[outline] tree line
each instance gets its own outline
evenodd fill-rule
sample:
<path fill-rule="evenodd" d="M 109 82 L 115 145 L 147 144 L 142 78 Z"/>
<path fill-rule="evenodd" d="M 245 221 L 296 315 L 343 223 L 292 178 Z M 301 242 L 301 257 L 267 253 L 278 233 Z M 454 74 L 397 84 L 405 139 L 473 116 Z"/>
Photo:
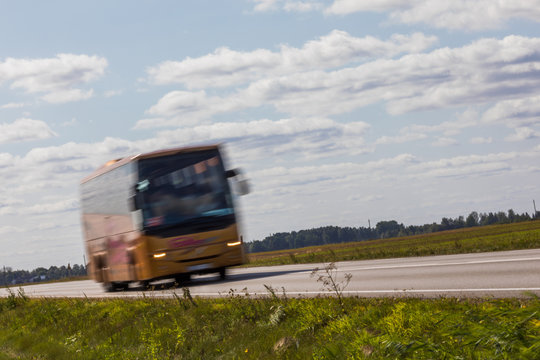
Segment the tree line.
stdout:
<path fill-rule="evenodd" d="M 290 249 L 328 244 L 360 241 L 423 234 L 468 227 L 481 226 L 529 221 L 535 219 L 540 219 L 540 211 L 530 216 L 528 213 L 518 214 L 511 209 L 506 212 L 498 212 L 480 213 L 473 211 L 466 217 L 449 218 L 443 217 L 439 223 L 406 226 L 394 220 L 378 222 L 375 227 L 348 227 L 328 226 L 304 230 L 271 234 L 262 240 L 256 240 L 246 244 L 249 253 Z"/>
<path fill-rule="evenodd" d="M 31 271 L 23 270 L 14 270 L 10 267 L 4 267 L 0 268 L 0 286 L 8 286 L 18 284 L 56 280 L 70 277 L 83 276 L 87 276 L 86 268 L 85 266 L 76 264 L 72 266 L 69 263 L 66 267 L 65 265 L 59 267 L 55 266 L 52 266 L 47 269 L 42 267 L 39 267 Z"/>
<path fill-rule="evenodd" d="M 297 231 L 276 233 L 266 237 L 262 240 L 256 240 L 245 244 L 249 253 L 299 248 L 328 244 L 360 241 L 422 234 L 469 227 L 520 222 L 540 219 L 540 211 L 531 216 L 527 213 L 517 214 L 511 208 L 508 212 L 484 213 L 471 212 L 467 217 L 460 216 L 456 218 L 442 218 L 440 223 L 406 226 L 394 220 L 378 222 L 375 227 L 347 227 L 329 226 Z M 86 266 L 76 264 L 72 266 L 68 264 L 67 266 L 52 266 L 47 269 L 42 267 L 37 268 L 31 271 L 23 270 L 14 270 L 9 267 L 0 267 L 0 286 L 6 286 L 18 284 L 55 280 L 71 277 L 87 276 Z"/>

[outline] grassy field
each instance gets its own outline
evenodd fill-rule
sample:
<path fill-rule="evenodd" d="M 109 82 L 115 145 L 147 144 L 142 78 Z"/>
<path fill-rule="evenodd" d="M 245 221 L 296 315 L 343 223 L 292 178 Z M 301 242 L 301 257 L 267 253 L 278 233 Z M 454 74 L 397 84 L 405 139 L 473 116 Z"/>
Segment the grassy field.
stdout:
<path fill-rule="evenodd" d="M 401 298 L 367 299 L 340 296 L 340 290 L 329 288 L 329 297 L 309 298 L 290 298 L 269 288 L 267 297 L 255 298 L 236 293 L 220 299 L 191 298 L 188 289 L 184 289 L 184 296 L 171 299 L 158 299 L 151 295 L 133 299 L 29 299 L 21 290 L 13 289 L 8 297 L 0 299 L 0 360 L 11 359 L 301 359 L 538 359 L 540 352 L 540 299 L 532 295 L 527 299 L 468 299 L 446 298 L 435 299 Z M 540 221 L 464 229 L 417 236 L 341 244 L 250 255 L 250 266 L 307 262 L 330 262 L 344 260 L 505 250 L 540 247 Z"/>
<path fill-rule="evenodd" d="M 22 293 L 0 299 L 0 359 L 272 359 L 276 358 L 325 359 L 537 359 L 540 352 L 540 299 L 532 297 L 526 300 L 392 299 L 371 299 L 324 297 L 311 299 L 289 298 L 269 290 L 268 297 L 255 299 L 239 294 L 220 299 L 192 299 L 186 291 L 185 296 L 168 300 L 146 297 L 133 300 L 47 299 L 29 299 Z"/>
<path fill-rule="evenodd" d="M 300 263 L 329 262 L 415 256 L 436 255 L 481 252 L 535 248 L 540 248 L 540 220 L 526 222 L 469 228 L 412 236 L 347 243 L 333 244 L 295 249 L 249 254 L 250 263 L 246 266 L 274 265 Z"/>

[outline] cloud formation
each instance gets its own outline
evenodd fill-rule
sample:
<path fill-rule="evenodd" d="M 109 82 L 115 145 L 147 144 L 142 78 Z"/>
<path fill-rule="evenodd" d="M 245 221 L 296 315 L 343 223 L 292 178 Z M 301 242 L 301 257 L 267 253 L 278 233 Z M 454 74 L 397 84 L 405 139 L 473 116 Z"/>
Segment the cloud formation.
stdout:
<path fill-rule="evenodd" d="M 0 123 L 0 144 L 45 139 L 56 136 L 56 133 L 52 131 L 46 123 L 42 121 L 25 118 L 20 118 L 11 123 Z"/>
<path fill-rule="evenodd" d="M 383 102 L 390 114 L 396 115 L 409 112 L 474 105 L 525 98 L 535 95 L 540 85 L 540 39 L 512 35 L 501 39 L 487 38 L 478 40 L 462 47 L 437 49 L 426 53 L 406 54 L 397 59 L 379 58 L 359 65 L 342 63 L 339 69 L 293 72 L 286 75 L 274 75 L 271 71 L 267 77 L 252 81 L 247 87 L 237 87 L 222 95 L 208 95 L 205 90 L 191 91 L 178 90 L 167 93 L 147 112 L 156 118 L 144 119 L 137 123 L 136 128 L 191 125 L 216 115 L 244 109 L 270 105 L 277 111 L 296 117 L 329 116 L 347 113 L 372 104 Z M 255 62 L 243 64 L 243 74 L 260 73 L 260 65 L 272 63 L 263 56 Z M 216 74 L 215 80 L 210 70 L 205 81 L 219 83 L 224 81 L 223 74 Z M 201 69 L 207 69 L 207 57 L 201 57 Z M 263 52 L 272 58 L 273 53 Z"/>
<path fill-rule="evenodd" d="M 482 121 L 485 123 L 501 123 L 513 128 L 527 126 L 540 126 L 540 95 L 500 101 L 486 111 L 482 116 Z"/>
<path fill-rule="evenodd" d="M 406 24 L 427 24 L 434 27 L 466 31 L 490 29 L 498 28 L 511 19 L 525 19 L 538 22 L 540 18 L 540 0 L 506 1 L 476 0 L 475 1 L 461 0 L 448 1 L 444 0 L 367 0 L 360 1 L 354 0 L 334 0 L 332 4 L 324 10 L 326 14 L 339 15 L 346 15 L 361 12 L 377 12 L 388 13 L 389 19 L 395 22 Z"/>
<path fill-rule="evenodd" d="M 336 16 L 342 16 L 361 13 L 386 13 L 390 22 L 410 25 L 419 24 L 425 24 L 437 28 L 466 31 L 475 31 L 499 28 L 509 21 L 515 19 L 525 19 L 531 21 L 538 22 L 540 18 L 540 0 L 523 0 L 517 1 L 505 0 L 501 1 L 481 0 L 456 0 L 452 1 L 442 0 L 330 0 L 305 0 L 301 1 L 289 0 L 253 0 L 255 12 L 266 12 L 282 10 L 288 12 L 297 12 L 320 11 L 327 15 Z"/>
<path fill-rule="evenodd" d="M 248 52 L 242 52 L 223 47 L 216 49 L 213 53 L 197 58 L 187 58 L 181 61 L 166 61 L 148 69 L 149 81 L 154 84 L 160 85 L 169 84 L 183 84 L 188 88 L 223 87 L 242 84 L 262 78 L 275 77 L 288 74 L 313 70 L 335 68 L 348 64 L 374 58 L 390 58 L 402 53 L 418 53 L 432 46 L 438 39 L 434 36 L 427 36 L 421 33 L 415 33 L 411 35 L 394 34 L 389 40 L 383 40 L 370 36 L 361 38 L 355 37 L 344 31 L 334 30 L 329 34 L 308 42 L 301 48 L 294 48 L 287 45 L 281 45 L 278 53 L 263 48 Z"/>
<path fill-rule="evenodd" d="M 26 93 L 31 94 L 38 93 L 43 94 L 40 99 L 52 103 L 62 103 L 86 99 L 92 96 L 92 89 L 84 90 L 78 87 L 100 78 L 103 74 L 108 64 L 105 58 L 96 56 L 67 54 L 58 54 L 55 58 L 25 59 L 8 58 L 0 62 L 0 84 L 9 82 L 12 89 L 21 89 Z"/>

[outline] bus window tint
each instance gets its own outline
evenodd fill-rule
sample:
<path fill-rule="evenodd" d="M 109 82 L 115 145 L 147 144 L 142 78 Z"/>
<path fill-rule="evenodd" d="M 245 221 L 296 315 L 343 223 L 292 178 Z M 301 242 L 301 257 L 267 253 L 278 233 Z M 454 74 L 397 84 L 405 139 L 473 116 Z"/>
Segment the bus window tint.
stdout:
<path fill-rule="evenodd" d="M 176 155 L 155 159 L 151 158 L 141 161 L 139 168 L 139 184 L 146 184 L 139 187 L 143 195 L 143 213 L 145 226 L 150 227 L 179 225 L 189 220 L 224 216 L 233 214 L 230 192 L 224 173 L 223 166 L 218 153 L 214 151 L 203 151 L 180 157 Z"/>

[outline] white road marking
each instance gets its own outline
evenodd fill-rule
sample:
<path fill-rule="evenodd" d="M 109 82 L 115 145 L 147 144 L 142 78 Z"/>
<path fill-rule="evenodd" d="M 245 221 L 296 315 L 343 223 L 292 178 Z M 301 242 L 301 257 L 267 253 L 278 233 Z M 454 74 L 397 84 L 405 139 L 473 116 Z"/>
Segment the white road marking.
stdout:
<path fill-rule="evenodd" d="M 338 268 L 338 271 L 356 271 L 367 270 L 390 269 L 402 268 L 423 267 L 448 266 L 457 265 L 465 265 L 480 264 L 495 263 L 512 262 L 516 262 L 531 261 L 540 260 L 540 257 L 531 257 L 529 258 L 501 259 L 487 260 L 462 261 L 458 262 L 433 263 L 417 264 L 388 265 L 378 266 L 356 267 L 355 268 L 341 269 Z"/>

